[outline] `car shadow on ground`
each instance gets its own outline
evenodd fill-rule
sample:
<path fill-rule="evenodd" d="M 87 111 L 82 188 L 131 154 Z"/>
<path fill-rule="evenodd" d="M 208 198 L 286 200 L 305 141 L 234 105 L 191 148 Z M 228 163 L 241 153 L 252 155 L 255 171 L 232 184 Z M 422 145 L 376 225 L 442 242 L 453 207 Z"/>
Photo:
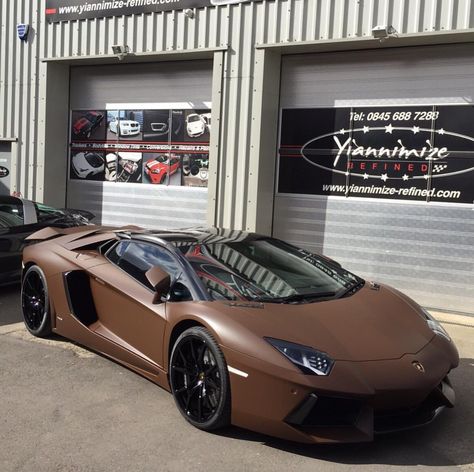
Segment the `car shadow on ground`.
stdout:
<path fill-rule="evenodd" d="M 391 465 L 400 466 L 417 465 L 445 467 L 470 464 L 474 462 L 474 404 L 473 387 L 474 359 L 461 359 L 459 366 L 450 376 L 456 391 L 456 407 L 452 409 L 445 409 L 433 423 L 413 430 L 377 436 L 373 443 L 321 445 L 309 445 L 280 440 L 238 428 L 232 427 L 223 432 L 215 433 L 244 441 L 260 442 L 266 446 L 293 454 L 335 463 L 358 465 Z"/>

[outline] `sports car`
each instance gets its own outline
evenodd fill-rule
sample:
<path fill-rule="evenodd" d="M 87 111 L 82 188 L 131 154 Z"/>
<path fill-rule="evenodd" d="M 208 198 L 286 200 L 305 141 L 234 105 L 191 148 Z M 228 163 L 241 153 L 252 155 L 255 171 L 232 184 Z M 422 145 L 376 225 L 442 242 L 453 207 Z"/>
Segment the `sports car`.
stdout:
<path fill-rule="evenodd" d="M 153 184 L 164 184 L 168 175 L 172 175 L 176 173 L 180 166 L 180 158 L 176 155 L 172 154 L 170 159 L 167 154 L 160 154 L 154 159 L 148 161 L 145 166 L 145 172 L 148 177 Z"/>
<path fill-rule="evenodd" d="M 103 114 L 96 111 L 89 111 L 80 118 L 74 122 L 72 129 L 72 133 L 76 138 L 83 137 L 89 139 L 95 129 L 99 127 L 104 117 Z"/>
<path fill-rule="evenodd" d="M 186 121 L 186 130 L 189 137 L 194 138 L 198 137 L 204 134 L 206 130 L 206 123 L 202 116 L 194 113 L 187 116 Z"/>
<path fill-rule="evenodd" d="M 22 251 L 25 245 L 25 238 L 40 229 L 51 226 L 68 227 L 83 225 L 87 225 L 94 215 L 86 211 L 76 210 L 61 210 L 28 200 L 16 197 L 0 196 L 0 284 L 20 281 L 21 271 Z"/>
<path fill-rule="evenodd" d="M 458 365 L 458 353 L 446 330 L 410 298 L 390 287 L 361 279 L 332 260 L 266 236 L 229 230 L 200 228 L 178 231 L 152 231 L 135 228 L 90 227 L 82 229 L 44 229 L 30 237 L 38 243 L 25 248 L 23 264 L 22 307 L 26 328 L 36 336 L 48 336 L 52 331 L 112 358 L 173 393 L 177 408 L 189 423 L 208 432 L 231 424 L 284 439 L 310 443 L 371 441 L 376 434 L 430 423 L 444 407 L 454 406 L 454 392 L 447 375 Z"/>
<path fill-rule="evenodd" d="M 136 121 L 132 120 L 127 120 L 121 119 L 114 121 L 110 122 L 109 127 L 110 131 L 115 134 L 119 133 L 119 136 L 135 136 L 140 133 L 140 123 Z"/>
<path fill-rule="evenodd" d="M 105 166 L 105 162 L 103 157 L 99 154 L 92 152 L 80 152 L 73 155 L 71 164 L 73 172 L 78 178 L 83 179 L 87 179 L 93 177 L 98 174 L 104 172 Z"/>

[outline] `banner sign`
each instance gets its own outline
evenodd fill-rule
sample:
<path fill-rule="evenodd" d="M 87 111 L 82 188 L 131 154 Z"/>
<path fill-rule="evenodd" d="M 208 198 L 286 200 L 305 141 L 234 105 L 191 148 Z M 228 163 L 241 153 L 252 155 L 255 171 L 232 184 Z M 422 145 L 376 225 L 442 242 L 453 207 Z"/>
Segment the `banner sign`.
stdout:
<path fill-rule="evenodd" d="M 466 203 L 474 203 L 474 107 L 465 105 L 448 105 L 444 106 L 417 106 L 338 108 L 282 109 L 278 189 L 279 193 L 347 196 Z"/>
<path fill-rule="evenodd" d="M 98 0 L 94 1 L 66 0 L 46 0 L 46 18 L 49 23 L 55 22 L 86 19 L 93 18 L 117 16 L 175 10 L 180 10 L 190 8 L 200 8 L 215 5 L 234 3 L 238 3 L 238 1 L 216 0 Z"/>
<path fill-rule="evenodd" d="M 207 187 L 209 170 L 209 145 L 211 125 L 211 109 L 136 109 L 129 103 L 129 109 L 115 110 L 72 110 L 71 115 L 70 146 L 70 178 L 74 180 L 127 183 L 137 183 L 182 186 Z"/>

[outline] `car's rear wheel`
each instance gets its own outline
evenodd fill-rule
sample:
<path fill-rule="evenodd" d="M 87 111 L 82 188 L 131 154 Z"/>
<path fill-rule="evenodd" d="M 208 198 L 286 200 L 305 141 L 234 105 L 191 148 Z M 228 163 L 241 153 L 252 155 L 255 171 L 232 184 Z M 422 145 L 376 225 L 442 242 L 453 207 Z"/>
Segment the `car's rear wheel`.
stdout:
<path fill-rule="evenodd" d="M 189 423 L 201 429 L 209 431 L 225 427 L 230 423 L 231 409 L 231 399 L 230 384 L 226 361 L 217 343 L 207 329 L 200 327 L 192 327 L 181 334 L 176 341 L 171 354 L 169 375 L 172 392 L 179 411 Z"/>
<path fill-rule="evenodd" d="M 34 265 L 29 268 L 23 278 L 21 294 L 23 318 L 28 331 L 32 334 L 39 337 L 44 337 L 51 334 L 51 316 L 48 291 L 46 279 L 44 273 L 38 266 Z"/>

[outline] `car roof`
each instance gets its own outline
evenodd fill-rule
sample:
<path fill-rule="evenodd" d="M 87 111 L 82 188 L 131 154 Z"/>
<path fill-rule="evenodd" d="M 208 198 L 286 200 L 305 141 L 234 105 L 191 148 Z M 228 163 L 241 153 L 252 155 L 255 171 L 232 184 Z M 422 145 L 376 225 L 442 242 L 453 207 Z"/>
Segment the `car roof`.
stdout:
<path fill-rule="evenodd" d="M 6 195 L 0 195 L 0 203 L 3 204 L 12 204 L 19 205 L 23 204 L 24 199 L 17 197 L 10 196 Z"/>
<path fill-rule="evenodd" d="M 144 240 L 154 242 L 161 242 L 170 243 L 175 246 L 179 246 L 191 244 L 221 244 L 255 240 L 262 239 L 267 237 L 256 233 L 212 227 L 195 227 L 193 228 L 174 230 L 149 230 L 136 232 L 130 231 L 123 232 L 122 236 L 136 240 Z"/>

